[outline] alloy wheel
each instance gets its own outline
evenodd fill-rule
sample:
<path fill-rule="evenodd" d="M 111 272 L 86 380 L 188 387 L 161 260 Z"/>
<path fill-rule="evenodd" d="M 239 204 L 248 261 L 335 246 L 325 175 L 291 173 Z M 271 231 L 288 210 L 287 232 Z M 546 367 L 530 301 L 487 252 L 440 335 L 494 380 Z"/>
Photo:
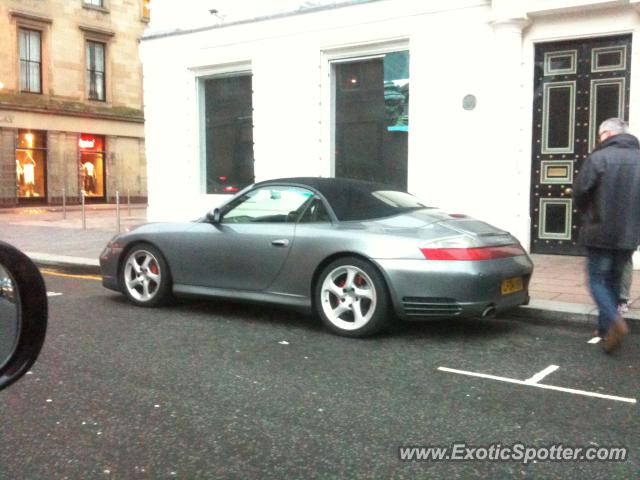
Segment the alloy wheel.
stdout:
<path fill-rule="evenodd" d="M 128 257 L 124 267 L 124 279 L 127 290 L 133 299 L 145 303 L 151 301 L 157 294 L 160 287 L 162 274 L 158 261 L 154 255 L 148 251 L 144 250 L 137 250 Z"/>
<path fill-rule="evenodd" d="M 336 268 L 326 275 L 321 287 L 321 302 L 324 313 L 329 321 L 338 328 L 345 330 L 357 330 L 363 327 L 370 321 L 376 310 L 377 300 L 376 290 L 373 282 L 367 273 L 358 267 L 351 265 L 344 265 Z"/>

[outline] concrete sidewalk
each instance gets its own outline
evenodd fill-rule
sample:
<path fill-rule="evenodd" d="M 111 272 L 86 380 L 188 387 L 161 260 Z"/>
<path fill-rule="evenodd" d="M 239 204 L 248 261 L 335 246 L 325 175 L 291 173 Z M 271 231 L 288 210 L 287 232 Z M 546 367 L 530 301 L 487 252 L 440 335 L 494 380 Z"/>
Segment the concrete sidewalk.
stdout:
<path fill-rule="evenodd" d="M 24 251 L 40 266 L 54 266 L 98 274 L 98 257 L 107 243 L 117 232 L 117 217 L 115 205 L 87 205 L 86 210 L 86 228 L 83 229 L 81 211 L 79 206 L 68 207 L 65 218 L 61 207 L 42 207 L 7 209 L 0 209 L 0 239 L 14 245 Z M 537 255 L 532 256 L 535 266 L 530 286 L 531 301 L 529 306 L 516 310 L 516 315 L 541 320 L 583 322 L 595 325 L 597 310 L 590 296 L 587 284 L 584 257 Z M 120 229 L 146 222 L 146 205 L 132 205 L 130 211 L 126 205 L 120 208 Z M 640 271 L 635 269 L 631 293 L 631 307 L 625 317 L 635 323 L 640 320 Z"/>
<path fill-rule="evenodd" d="M 72 266 L 93 269 L 97 274 L 99 265 L 98 257 L 107 243 L 118 231 L 118 220 L 115 205 L 86 205 L 85 210 L 85 220 L 83 229 L 82 211 L 79 206 L 66 207 L 66 217 L 61 207 L 41 207 L 6 209 L 0 209 L 0 239 L 12 244 L 28 254 L 37 263 L 43 265 Z M 130 209 L 125 206 L 120 208 L 120 230 L 124 231 L 127 227 L 146 222 L 146 205 L 134 205 Z"/>

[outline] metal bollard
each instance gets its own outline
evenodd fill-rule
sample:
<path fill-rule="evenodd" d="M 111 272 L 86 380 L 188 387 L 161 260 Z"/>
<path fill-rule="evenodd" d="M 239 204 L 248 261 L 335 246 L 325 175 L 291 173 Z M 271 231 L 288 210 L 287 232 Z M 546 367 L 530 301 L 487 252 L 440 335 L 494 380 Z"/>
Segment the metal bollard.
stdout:
<path fill-rule="evenodd" d="M 62 201 L 63 215 L 63 219 L 65 219 L 65 221 L 67 217 L 66 206 L 66 191 L 64 187 L 62 190 Z"/>
<path fill-rule="evenodd" d="M 86 221 L 85 200 L 85 193 L 83 190 L 81 193 L 81 207 L 82 225 L 82 229 L 86 231 Z"/>
<path fill-rule="evenodd" d="M 120 204 L 119 191 L 116 191 L 116 221 L 117 231 L 119 234 L 120 230 Z"/>

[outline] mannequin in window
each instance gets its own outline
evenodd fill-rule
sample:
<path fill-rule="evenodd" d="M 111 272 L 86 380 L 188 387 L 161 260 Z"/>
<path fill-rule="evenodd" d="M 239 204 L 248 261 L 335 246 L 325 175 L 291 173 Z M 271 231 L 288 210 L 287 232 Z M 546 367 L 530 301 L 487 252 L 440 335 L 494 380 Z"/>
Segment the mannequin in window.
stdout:
<path fill-rule="evenodd" d="M 22 163 L 23 178 L 24 182 L 25 190 L 25 196 L 35 196 L 35 171 L 36 163 L 28 150 L 25 156 L 26 157 Z"/>
<path fill-rule="evenodd" d="M 87 160 L 82 165 L 82 169 L 84 176 L 84 189 L 86 193 L 95 193 L 96 181 L 95 173 L 95 168 L 94 164 Z"/>
<path fill-rule="evenodd" d="M 16 171 L 18 187 L 21 188 L 24 184 L 24 172 L 20 160 L 16 159 Z"/>

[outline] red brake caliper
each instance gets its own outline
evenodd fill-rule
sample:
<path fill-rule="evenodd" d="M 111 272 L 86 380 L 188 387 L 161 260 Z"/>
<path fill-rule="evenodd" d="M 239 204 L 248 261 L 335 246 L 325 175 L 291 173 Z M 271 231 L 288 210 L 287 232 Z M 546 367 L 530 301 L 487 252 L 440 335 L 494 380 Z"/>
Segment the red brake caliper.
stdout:
<path fill-rule="evenodd" d="M 151 264 L 150 269 L 151 272 L 156 275 L 159 273 L 158 267 L 156 263 L 155 262 Z"/>
<path fill-rule="evenodd" d="M 331 302 L 332 307 L 334 308 L 342 301 L 339 297 L 332 293 L 331 296 L 332 301 Z M 340 277 L 336 283 L 336 284 L 339 288 L 343 288 L 346 282 L 345 277 L 343 276 L 341 277 Z"/>

